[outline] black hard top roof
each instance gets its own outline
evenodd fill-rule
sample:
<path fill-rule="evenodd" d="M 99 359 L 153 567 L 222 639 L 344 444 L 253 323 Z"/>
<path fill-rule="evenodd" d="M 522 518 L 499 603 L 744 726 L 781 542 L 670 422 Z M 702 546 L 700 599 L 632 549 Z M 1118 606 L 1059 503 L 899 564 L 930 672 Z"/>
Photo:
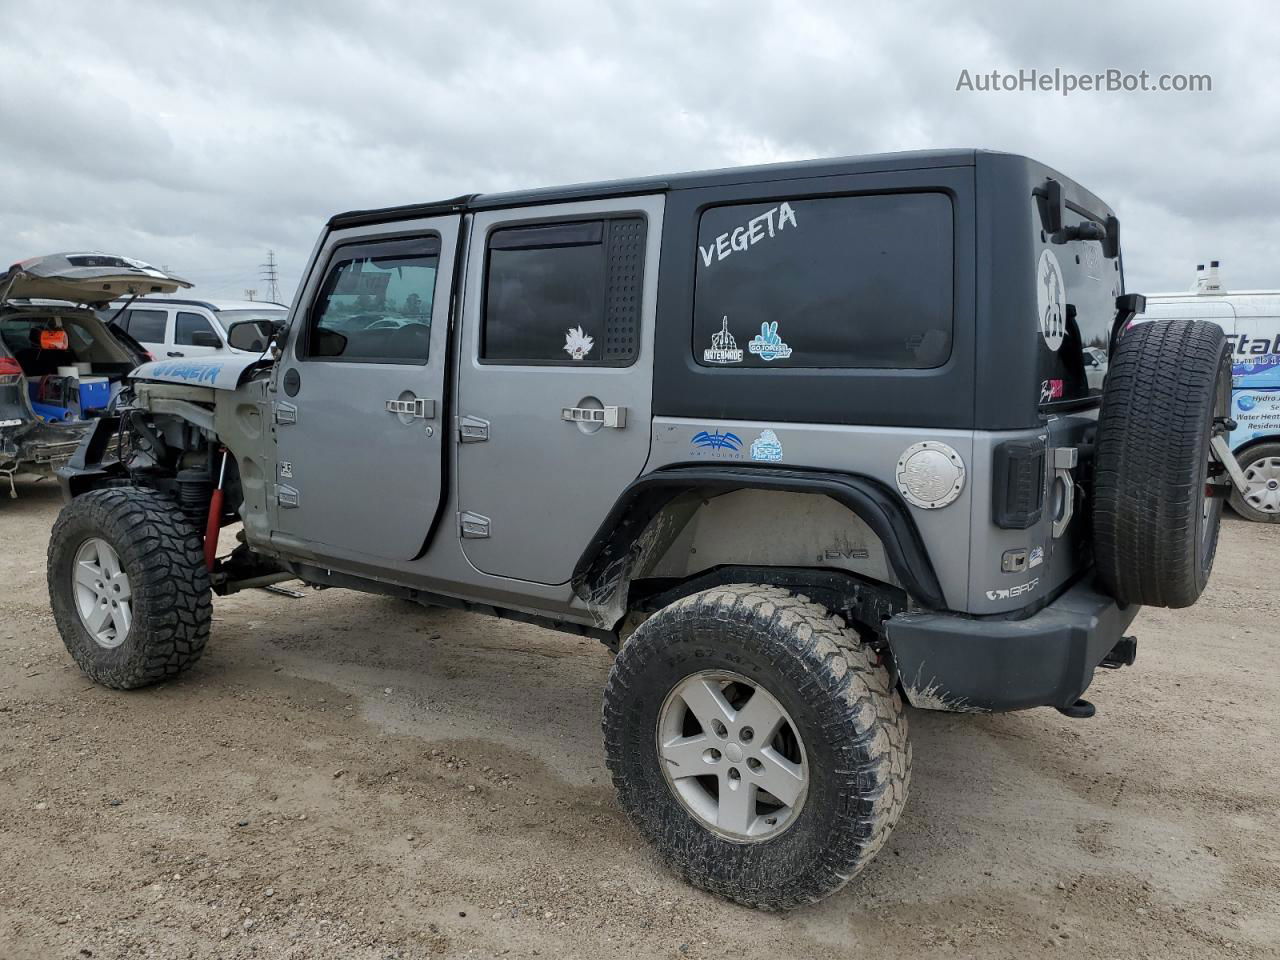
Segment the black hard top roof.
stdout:
<path fill-rule="evenodd" d="M 887 171 L 973 165 L 978 151 L 973 149 L 911 151 L 727 168 L 648 177 L 486 194 L 471 194 L 440 201 L 347 212 L 332 216 L 328 225 L 333 229 L 422 217 L 464 213 L 469 211 L 672 191 L 719 185 Z"/>

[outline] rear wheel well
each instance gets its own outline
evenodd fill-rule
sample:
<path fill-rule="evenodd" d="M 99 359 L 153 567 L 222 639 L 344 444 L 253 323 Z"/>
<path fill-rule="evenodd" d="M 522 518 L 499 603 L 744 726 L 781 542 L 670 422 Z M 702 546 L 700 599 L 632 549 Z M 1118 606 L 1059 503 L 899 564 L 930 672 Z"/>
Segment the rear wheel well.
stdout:
<path fill-rule="evenodd" d="M 683 466 L 663 469 L 639 478 L 622 494 L 578 562 L 572 582 L 579 597 L 585 601 L 600 626 L 611 629 L 636 605 L 628 598 L 635 584 L 637 602 L 648 592 L 663 592 L 683 582 L 695 582 L 709 574 L 708 565 L 765 570 L 756 579 L 771 580 L 767 572 L 805 567 L 821 583 L 825 574 L 852 573 L 852 580 L 866 585 L 878 582 L 906 607 L 908 596 L 916 605 L 936 610 L 945 607 L 940 585 L 912 517 L 899 497 L 878 481 L 861 475 L 770 468 Z M 869 569 L 857 569 L 859 557 L 846 557 L 852 570 L 827 565 L 824 544 L 817 531 L 802 557 L 795 550 L 785 559 L 771 558 L 767 545 L 758 550 L 728 551 L 711 562 L 701 558 L 697 564 L 662 564 L 672 544 L 695 516 L 715 498 L 749 491 L 760 491 L 830 499 L 856 517 L 867 545 L 846 544 L 851 549 L 870 554 L 869 546 L 881 551 L 883 573 L 868 577 Z M 657 580 L 659 589 L 651 591 L 647 580 Z M 764 525 L 762 536 L 768 538 L 770 527 Z"/>

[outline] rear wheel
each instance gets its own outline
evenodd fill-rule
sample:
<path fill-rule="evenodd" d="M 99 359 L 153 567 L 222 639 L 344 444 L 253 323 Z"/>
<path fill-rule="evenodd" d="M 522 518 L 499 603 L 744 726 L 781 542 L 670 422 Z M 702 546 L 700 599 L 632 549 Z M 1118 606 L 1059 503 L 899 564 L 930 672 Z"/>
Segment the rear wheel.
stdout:
<path fill-rule="evenodd" d="M 607 761 L 624 810 L 667 862 L 691 883 L 751 907 L 783 909 L 815 901 L 840 888 L 869 861 L 886 840 L 905 803 L 911 771 L 905 707 L 877 658 L 839 619 L 805 598 L 769 585 L 732 585 L 695 594 L 659 611 L 636 630 L 615 661 L 606 691 L 603 720 Z"/>
<path fill-rule="evenodd" d="M 1265 443 L 1246 451 L 1237 458 L 1248 485 L 1244 495 L 1233 489 L 1230 499 L 1231 506 L 1242 516 L 1252 521 L 1271 523 L 1280 523 L 1280 443 Z"/>
<path fill-rule="evenodd" d="M 1232 371 L 1225 336 L 1218 326 L 1204 321 L 1175 320 L 1143 323 L 1127 331 L 1119 340 L 1108 372 L 1098 428 L 1093 506 L 1093 528 L 1098 576 L 1121 602 L 1183 608 L 1195 602 L 1206 586 L 1216 553 L 1223 498 L 1207 496 L 1210 445 L 1216 420 L 1228 414 Z"/>
<path fill-rule="evenodd" d="M 129 689 L 154 683 L 187 669 L 200 658 L 209 634 L 212 611 L 209 580 L 202 553 L 202 538 L 174 503 L 156 493 L 142 488 L 125 487 L 97 490 L 75 498 L 63 508 L 50 536 L 47 573 L 51 603 L 58 629 L 69 652 L 89 678 L 110 688 Z"/>

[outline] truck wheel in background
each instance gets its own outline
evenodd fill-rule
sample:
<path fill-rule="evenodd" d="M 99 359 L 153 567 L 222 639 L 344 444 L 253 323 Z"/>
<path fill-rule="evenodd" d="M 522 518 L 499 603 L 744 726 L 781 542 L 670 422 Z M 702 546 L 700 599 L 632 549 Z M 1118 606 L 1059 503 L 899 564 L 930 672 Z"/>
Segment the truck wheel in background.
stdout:
<path fill-rule="evenodd" d="M 1111 593 L 1122 602 L 1177 608 L 1194 604 L 1206 586 L 1216 550 L 1223 500 L 1205 496 L 1214 418 L 1228 416 L 1232 372 L 1226 338 L 1219 326 L 1204 321 L 1172 320 L 1134 326 L 1120 338 L 1108 371 L 1098 426 L 1093 504 L 1093 526 L 1097 572 Z"/>
<path fill-rule="evenodd" d="M 69 652 L 89 678 L 110 688 L 128 689 L 152 684 L 185 670 L 200 658 L 210 631 L 212 607 L 201 536 L 175 504 L 150 489 L 121 487 L 93 491 L 75 498 L 63 508 L 53 528 L 48 551 L 47 577 L 51 603 L 58 629 Z"/>
<path fill-rule="evenodd" d="M 906 803 L 911 757 L 904 706 L 879 660 L 840 619 L 806 598 L 770 585 L 731 585 L 694 594 L 655 613 L 624 645 L 611 671 L 604 702 L 603 723 L 607 761 L 624 810 L 665 859 L 687 881 L 747 906 L 781 910 L 817 900 L 844 886 L 881 848 Z"/>
<path fill-rule="evenodd" d="M 1280 523 L 1280 443 L 1264 443 L 1245 452 L 1237 458 L 1249 485 L 1248 493 L 1242 495 L 1233 488 L 1230 498 L 1230 503 L 1234 510 L 1248 520 L 1269 523 Z"/>

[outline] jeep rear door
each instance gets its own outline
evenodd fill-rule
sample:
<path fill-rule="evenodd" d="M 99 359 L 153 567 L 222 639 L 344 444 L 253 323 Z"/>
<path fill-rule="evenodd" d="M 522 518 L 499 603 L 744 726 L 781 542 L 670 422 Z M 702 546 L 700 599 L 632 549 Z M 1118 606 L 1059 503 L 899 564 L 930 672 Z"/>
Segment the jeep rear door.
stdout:
<path fill-rule="evenodd" d="M 643 470 L 650 446 L 654 309 L 664 197 L 652 195 L 475 212 L 471 236 L 459 364 L 458 447 L 458 531 L 467 560 L 484 573 L 546 584 L 563 583 L 621 492 Z"/>
<path fill-rule="evenodd" d="M 273 372 L 273 414 L 276 443 L 276 517 L 271 538 L 292 551 L 322 557 L 345 557 L 375 565 L 380 561 L 404 561 L 421 554 L 430 536 L 441 500 L 444 385 L 452 279 L 459 217 L 441 216 L 333 231 L 322 242 L 291 320 L 283 356 Z"/>

